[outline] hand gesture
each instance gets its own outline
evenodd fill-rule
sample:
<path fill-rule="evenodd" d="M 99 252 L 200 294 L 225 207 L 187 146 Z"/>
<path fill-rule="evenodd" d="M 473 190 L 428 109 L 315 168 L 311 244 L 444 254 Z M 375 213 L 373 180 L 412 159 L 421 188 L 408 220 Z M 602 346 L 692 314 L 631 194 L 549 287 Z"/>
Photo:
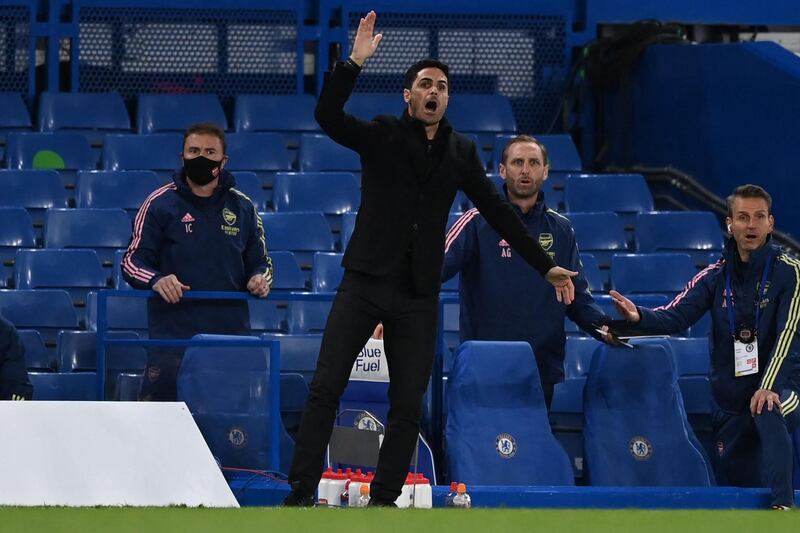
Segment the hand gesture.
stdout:
<path fill-rule="evenodd" d="M 614 303 L 617 312 L 625 319 L 630 322 L 638 323 L 641 318 L 637 308 L 635 304 L 615 290 L 611 290 L 609 293 Z"/>
<path fill-rule="evenodd" d="M 754 394 L 750 403 L 750 409 L 752 416 L 761 415 L 764 405 L 766 404 L 768 410 L 771 411 L 777 406 L 778 412 L 782 412 L 782 407 L 778 394 L 768 389 L 759 389 Z"/>
<path fill-rule="evenodd" d="M 371 11 L 363 18 L 361 18 L 351 52 L 350 59 L 360 66 L 370 57 L 375 53 L 377 47 L 383 36 L 380 33 L 373 36 L 376 13 Z"/>
<path fill-rule="evenodd" d="M 371 337 L 372 339 L 376 339 L 381 340 L 384 338 L 384 327 L 382 323 L 379 323 L 376 327 Z"/>
<path fill-rule="evenodd" d="M 544 278 L 555 287 L 557 300 L 567 305 L 571 304 L 574 299 L 574 285 L 570 277 L 578 275 L 578 272 L 571 271 L 557 266 L 550 269 Z"/>
<path fill-rule="evenodd" d="M 270 291 L 270 287 L 265 277 L 261 274 L 256 274 L 250 278 L 247 284 L 247 290 L 255 296 L 262 298 L 266 298 Z"/>
<path fill-rule="evenodd" d="M 170 274 L 161 278 L 154 284 L 152 288 L 156 292 L 168 303 L 175 304 L 179 302 L 183 295 L 183 292 L 190 290 L 190 287 L 180 282 L 174 274 Z"/>

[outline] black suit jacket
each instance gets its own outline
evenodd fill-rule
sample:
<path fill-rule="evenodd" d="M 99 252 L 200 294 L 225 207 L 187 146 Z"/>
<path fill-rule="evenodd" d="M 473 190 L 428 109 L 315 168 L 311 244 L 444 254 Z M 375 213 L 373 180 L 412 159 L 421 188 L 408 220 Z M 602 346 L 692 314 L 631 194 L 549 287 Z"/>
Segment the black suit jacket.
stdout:
<path fill-rule="evenodd" d="M 446 119 L 442 119 L 435 141 L 443 143 L 443 153 L 434 169 L 429 167 L 427 140 L 423 124 L 404 113 L 403 117 L 379 116 L 370 121 L 363 121 L 345 113 L 343 107 L 353 89 L 358 73 L 340 61 L 327 77 L 316 108 L 315 116 L 322 129 L 336 142 L 357 152 L 362 163 L 361 202 L 354 230 L 343 258 L 343 266 L 348 269 L 378 276 L 385 276 L 397 271 L 403 261 L 409 261 L 415 291 L 423 296 L 439 292 L 444 254 L 444 240 L 447 218 L 457 190 L 462 189 L 493 228 L 531 265 L 543 275 L 555 265 L 550 257 L 531 236 L 511 207 L 497 192 L 492 182 L 487 178 L 472 140 L 453 131 Z"/>

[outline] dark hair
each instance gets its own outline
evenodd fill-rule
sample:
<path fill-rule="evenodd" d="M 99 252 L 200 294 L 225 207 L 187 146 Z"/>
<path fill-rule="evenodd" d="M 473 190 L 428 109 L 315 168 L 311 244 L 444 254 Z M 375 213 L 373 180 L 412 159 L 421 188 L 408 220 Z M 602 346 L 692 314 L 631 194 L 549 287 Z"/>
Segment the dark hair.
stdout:
<path fill-rule="evenodd" d="M 411 89 L 414 81 L 420 71 L 426 68 L 436 68 L 442 71 L 449 80 L 449 67 L 437 59 L 427 58 L 416 62 L 408 68 L 405 74 L 403 85 L 404 89 Z"/>
<path fill-rule="evenodd" d="M 226 154 L 226 140 L 224 131 L 216 124 L 209 122 L 205 122 L 201 123 L 196 123 L 189 126 L 184 134 L 183 141 L 184 146 L 189 135 L 196 134 L 206 134 L 215 136 L 221 140 L 223 154 Z"/>
<path fill-rule="evenodd" d="M 766 201 L 768 208 L 768 214 L 771 214 L 772 199 L 769 193 L 764 189 L 758 185 L 747 184 L 736 187 L 727 199 L 727 204 L 728 216 L 733 217 L 732 208 L 733 202 L 737 197 L 742 198 L 760 198 Z"/>
<path fill-rule="evenodd" d="M 532 136 L 526 135 L 518 135 L 509 140 L 509 141 L 504 148 L 502 153 L 501 162 L 504 166 L 506 163 L 509 149 L 513 144 L 522 143 L 532 143 L 537 145 L 541 149 L 543 160 L 543 166 L 549 166 L 549 158 L 547 149 L 544 144 Z"/>

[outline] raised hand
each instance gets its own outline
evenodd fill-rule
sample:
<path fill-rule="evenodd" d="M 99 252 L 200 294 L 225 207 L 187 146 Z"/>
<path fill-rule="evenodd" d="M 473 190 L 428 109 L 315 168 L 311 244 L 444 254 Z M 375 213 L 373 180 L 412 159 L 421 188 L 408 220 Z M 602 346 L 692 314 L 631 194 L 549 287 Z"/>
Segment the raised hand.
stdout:
<path fill-rule="evenodd" d="M 377 47 L 383 36 L 380 33 L 373 36 L 376 14 L 374 11 L 370 11 L 364 18 L 361 18 L 351 52 L 350 59 L 360 66 L 370 57 L 375 53 Z"/>
<path fill-rule="evenodd" d="M 574 299 L 575 290 L 571 277 L 578 275 L 578 272 L 571 271 L 557 266 L 550 269 L 544 278 L 555 287 L 557 300 L 567 305 L 571 304 Z"/>
<path fill-rule="evenodd" d="M 626 320 L 636 323 L 640 321 L 641 317 L 635 304 L 615 290 L 611 290 L 609 293 L 614 303 L 617 312 Z"/>

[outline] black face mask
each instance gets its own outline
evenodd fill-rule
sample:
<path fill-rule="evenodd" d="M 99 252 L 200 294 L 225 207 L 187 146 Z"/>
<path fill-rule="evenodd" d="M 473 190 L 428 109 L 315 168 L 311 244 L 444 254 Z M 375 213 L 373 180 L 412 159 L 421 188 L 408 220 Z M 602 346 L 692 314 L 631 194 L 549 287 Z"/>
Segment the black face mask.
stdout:
<path fill-rule="evenodd" d="M 212 160 L 203 156 L 199 156 L 191 159 L 184 159 L 183 165 L 184 175 L 190 179 L 194 183 L 201 186 L 206 185 L 215 179 L 218 175 L 214 177 L 213 170 L 220 168 L 221 162 Z"/>

